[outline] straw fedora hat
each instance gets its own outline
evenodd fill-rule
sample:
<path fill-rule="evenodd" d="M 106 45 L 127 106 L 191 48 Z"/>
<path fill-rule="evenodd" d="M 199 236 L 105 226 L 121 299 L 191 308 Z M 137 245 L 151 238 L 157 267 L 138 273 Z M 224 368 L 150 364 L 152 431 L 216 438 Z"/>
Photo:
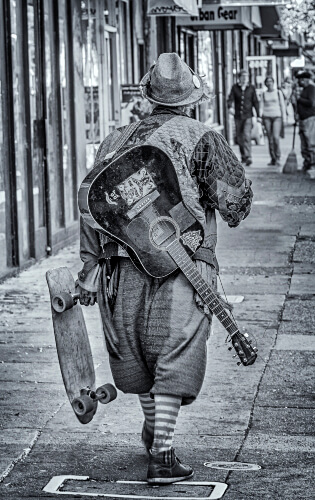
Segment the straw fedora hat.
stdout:
<path fill-rule="evenodd" d="M 164 53 L 159 56 L 156 64 L 152 65 L 149 71 L 142 79 L 140 83 L 140 88 L 143 96 L 152 103 L 160 104 L 173 107 L 193 104 L 203 99 L 209 99 L 209 92 L 206 84 L 202 81 L 201 77 L 197 74 L 175 53 Z"/>

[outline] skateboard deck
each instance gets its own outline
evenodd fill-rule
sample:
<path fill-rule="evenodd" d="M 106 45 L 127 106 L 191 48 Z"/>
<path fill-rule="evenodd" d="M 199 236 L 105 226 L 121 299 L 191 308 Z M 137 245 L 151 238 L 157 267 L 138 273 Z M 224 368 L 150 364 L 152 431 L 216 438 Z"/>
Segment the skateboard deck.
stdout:
<path fill-rule="evenodd" d="M 105 404 L 116 398 L 117 394 L 115 387 L 110 384 L 106 384 L 96 389 L 95 382 L 95 372 L 91 349 L 85 322 L 82 309 L 78 301 L 78 296 L 75 292 L 75 283 L 71 273 L 67 267 L 47 270 L 46 277 L 50 295 L 53 326 L 60 368 L 66 392 L 74 412 L 80 422 L 86 424 L 92 420 L 97 410 L 98 401 Z"/>

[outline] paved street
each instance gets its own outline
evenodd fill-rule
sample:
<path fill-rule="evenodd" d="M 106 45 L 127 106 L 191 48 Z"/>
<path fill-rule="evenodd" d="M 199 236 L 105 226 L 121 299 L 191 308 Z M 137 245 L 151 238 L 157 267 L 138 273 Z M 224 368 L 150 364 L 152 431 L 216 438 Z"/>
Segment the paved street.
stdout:
<path fill-rule="evenodd" d="M 109 405 L 100 405 L 92 422 L 84 426 L 77 422 L 65 394 L 58 363 L 50 314 L 50 303 L 44 273 L 50 268 L 68 266 L 75 276 L 80 268 L 77 244 L 0 284 L 1 405 L 0 426 L 0 498 L 14 500 L 59 497 L 42 490 L 53 477 L 62 475 L 89 476 L 91 481 L 68 480 L 62 489 L 67 498 L 75 498 L 75 492 L 86 492 L 85 499 L 100 493 L 114 499 L 118 495 L 130 498 L 174 497 L 183 498 L 223 498 L 227 500 L 307 500 L 314 499 L 314 360 L 315 251 L 315 181 L 302 174 L 283 175 L 274 167 L 266 167 L 269 157 L 266 145 L 253 147 L 254 164 L 246 170 L 252 180 L 255 195 L 251 215 L 236 229 L 229 229 L 222 221 L 218 221 L 219 242 L 218 251 L 222 282 L 226 294 L 234 303 L 234 315 L 240 327 L 247 330 L 260 351 L 255 365 L 247 368 L 239 367 L 225 343 L 226 333 L 216 320 L 209 343 L 207 376 L 197 403 L 182 409 L 175 438 L 175 447 L 180 458 L 194 467 L 196 473 L 191 483 L 154 488 L 134 481 L 145 481 L 147 460 L 140 441 L 142 416 L 136 397 L 119 393 L 117 399 Z M 97 306 L 84 309 L 93 352 L 98 385 L 111 381 Z M 220 461 L 259 464 L 259 470 L 228 470 L 205 467 L 203 463 Z M 290 152 L 292 129 L 287 130 L 286 138 L 282 143 L 283 161 Z M 220 482 L 228 486 L 222 496 L 212 496 L 221 490 L 203 483 Z"/>

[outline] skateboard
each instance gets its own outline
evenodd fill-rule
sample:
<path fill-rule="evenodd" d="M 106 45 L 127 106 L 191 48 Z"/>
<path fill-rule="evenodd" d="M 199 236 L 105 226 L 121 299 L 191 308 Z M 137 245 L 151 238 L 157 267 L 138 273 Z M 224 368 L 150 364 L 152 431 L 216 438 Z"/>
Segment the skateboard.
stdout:
<path fill-rule="evenodd" d="M 86 424 L 92 420 L 97 410 L 98 402 L 106 404 L 118 397 L 116 389 L 112 384 L 106 384 L 96 388 L 95 381 L 95 372 L 91 349 L 82 309 L 78 301 L 79 295 L 75 293 L 75 283 L 72 275 L 67 266 L 46 271 L 46 278 L 50 294 L 53 325 L 56 345 L 60 368 L 66 392 L 75 415 L 82 424 Z"/>

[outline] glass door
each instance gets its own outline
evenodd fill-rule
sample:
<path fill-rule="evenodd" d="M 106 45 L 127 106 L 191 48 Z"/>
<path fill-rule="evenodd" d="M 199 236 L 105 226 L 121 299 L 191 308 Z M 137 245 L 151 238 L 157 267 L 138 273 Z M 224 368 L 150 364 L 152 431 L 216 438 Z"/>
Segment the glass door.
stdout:
<path fill-rule="evenodd" d="M 46 255 L 47 235 L 46 227 L 45 172 L 45 145 L 46 141 L 45 134 L 44 104 L 43 87 L 43 59 L 42 54 L 43 48 L 41 44 L 41 31 L 42 25 L 40 0 L 27 0 L 27 28 L 28 50 L 29 84 L 30 137 L 31 141 L 32 175 L 32 189 L 34 213 L 35 251 L 37 258 Z"/>

